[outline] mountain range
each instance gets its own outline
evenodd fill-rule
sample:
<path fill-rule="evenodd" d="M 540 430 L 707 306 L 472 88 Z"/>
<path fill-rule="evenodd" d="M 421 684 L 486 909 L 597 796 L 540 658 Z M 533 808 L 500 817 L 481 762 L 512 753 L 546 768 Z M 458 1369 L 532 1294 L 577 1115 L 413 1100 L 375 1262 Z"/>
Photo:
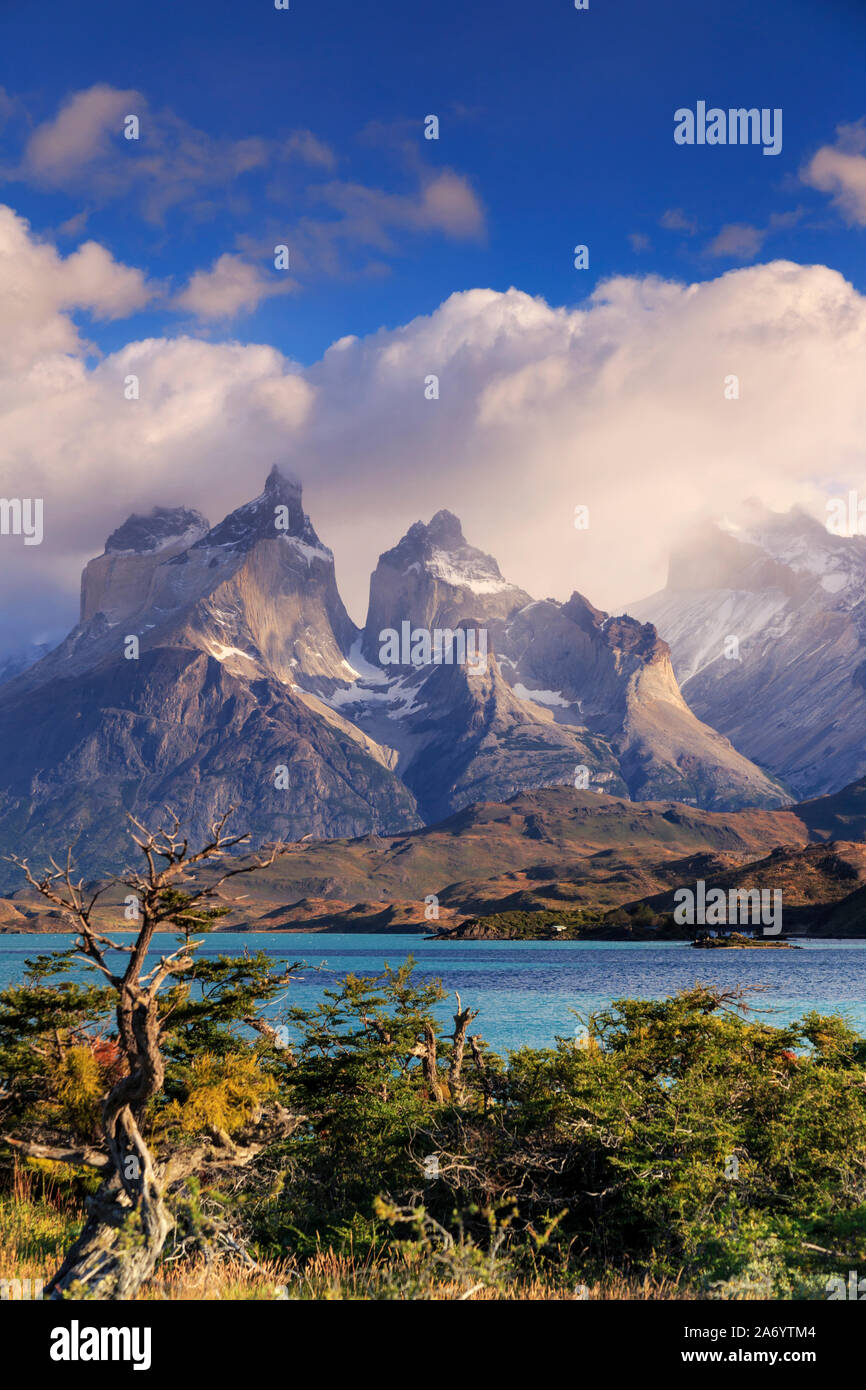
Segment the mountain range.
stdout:
<path fill-rule="evenodd" d="M 147 516 L 133 515 L 115 530 L 82 575 L 80 622 L 58 646 L 0 684 L 0 847 L 39 858 L 75 842 L 81 868 L 92 875 L 115 869 L 127 853 L 126 812 L 153 823 L 170 805 L 194 836 L 206 833 L 214 817 L 233 804 L 256 841 L 394 834 L 432 823 L 478 801 L 501 801 L 527 789 L 565 785 L 636 800 L 671 798 L 701 808 L 779 807 L 791 800 L 786 787 L 693 713 L 677 685 L 669 648 L 651 623 L 604 614 L 576 592 L 566 603 L 535 599 L 503 577 L 495 560 L 467 543 L 457 518 L 445 510 L 414 526 L 381 558 L 371 578 L 369 612 L 363 631 L 350 620 L 337 588 L 334 560 L 303 508 L 300 482 L 274 466 L 260 495 L 213 526 L 194 509 L 157 507 Z M 485 638 L 476 662 L 426 661 L 384 654 L 383 634 L 419 631 Z"/>

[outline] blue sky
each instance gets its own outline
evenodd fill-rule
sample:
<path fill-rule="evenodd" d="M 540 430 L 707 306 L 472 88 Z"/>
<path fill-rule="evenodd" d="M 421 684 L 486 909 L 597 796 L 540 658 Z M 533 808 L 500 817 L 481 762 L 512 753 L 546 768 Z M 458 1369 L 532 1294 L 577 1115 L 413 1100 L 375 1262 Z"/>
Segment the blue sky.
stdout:
<path fill-rule="evenodd" d="M 584 13 L 565 0 L 474 4 L 443 0 L 434 5 L 296 1 L 280 13 L 264 1 L 126 5 L 93 0 L 81 7 L 49 2 L 1 7 L 0 84 L 7 90 L 3 198 L 66 253 L 83 239 L 96 238 L 120 261 L 140 267 L 174 293 L 223 254 L 242 256 L 279 281 L 264 251 L 278 237 L 291 247 L 293 289 L 225 320 L 195 323 L 195 330 L 272 343 L 305 364 L 346 333 L 362 335 L 431 311 L 456 289 L 514 286 L 557 305 L 574 305 L 611 274 L 654 273 L 686 280 L 705 279 L 754 259 L 777 257 L 831 265 L 863 289 L 863 234 L 797 176 L 817 149 L 833 142 L 835 127 L 863 116 L 862 64 L 851 59 L 866 39 L 866 8 L 855 4 L 765 0 L 711 4 L 685 0 L 592 0 Z M 60 186 L 19 168 L 26 139 L 73 95 L 98 85 L 140 93 L 146 103 L 140 142 L 113 141 L 115 167 L 149 158 L 157 125 L 167 162 L 178 131 L 206 141 L 216 173 L 220 148 L 255 139 L 269 146 L 257 168 L 198 187 L 194 178 L 178 201 L 143 215 L 143 190 L 111 191 L 105 170 L 100 188 L 84 169 Z M 675 147 L 673 110 L 697 101 L 784 109 L 784 145 L 778 158 L 762 157 L 760 149 Z M 477 225 L 427 226 L 412 210 L 424 187 L 447 170 L 478 204 Z M 131 336 L 188 331 L 195 317 L 166 307 L 165 297 L 133 317 L 88 328 L 88 336 L 109 352 Z M 280 154 L 301 130 L 315 137 L 318 160 Z M 574 271 L 570 249 L 580 241 L 590 249 L 589 271 Z M 423 140 L 423 117 L 440 116 L 440 141 Z M 721 231 L 731 225 L 755 230 L 730 234 L 712 249 Z M 387 223 L 390 198 L 401 200 L 395 222 Z"/>

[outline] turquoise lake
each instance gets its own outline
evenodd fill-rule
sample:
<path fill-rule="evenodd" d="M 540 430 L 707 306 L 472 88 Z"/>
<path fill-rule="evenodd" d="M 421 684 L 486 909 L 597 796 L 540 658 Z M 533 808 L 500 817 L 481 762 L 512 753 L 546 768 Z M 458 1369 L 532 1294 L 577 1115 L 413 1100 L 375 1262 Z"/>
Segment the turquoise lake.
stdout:
<path fill-rule="evenodd" d="M 696 952 L 688 943 L 480 942 L 432 942 L 415 935 L 229 933 L 207 936 L 199 954 L 214 955 L 264 950 L 278 963 L 299 960 L 307 963 L 290 989 L 290 1002 L 307 1006 L 347 973 L 376 974 L 386 961 L 395 967 L 413 954 L 418 979 L 441 979 L 450 996 L 436 1011 L 449 1022 L 454 1010 L 454 991 L 460 992 L 463 1003 L 481 1011 L 472 1028 L 500 1052 L 526 1044 L 542 1047 L 582 1030 L 574 1013 L 585 1014 L 625 997 L 663 998 L 698 981 L 719 986 L 761 986 L 751 1000 L 768 1021 L 791 1021 L 813 1008 L 826 1013 L 842 1013 L 866 1034 L 866 941 L 814 941 L 795 951 Z M 0 987 L 21 980 L 27 958 L 68 945 L 67 935 L 0 936 Z M 167 933 L 155 939 L 155 956 L 175 948 L 176 936 Z"/>

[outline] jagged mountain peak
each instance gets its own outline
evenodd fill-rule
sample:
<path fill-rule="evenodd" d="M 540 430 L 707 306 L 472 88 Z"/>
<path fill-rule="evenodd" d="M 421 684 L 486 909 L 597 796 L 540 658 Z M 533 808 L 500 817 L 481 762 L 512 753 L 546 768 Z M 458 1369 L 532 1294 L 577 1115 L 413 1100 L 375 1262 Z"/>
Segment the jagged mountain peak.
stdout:
<path fill-rule="evenodd" d="M 156 506 L 147 514 L 133 513 L 107 539 L 104 553 L 112 555 L 152 554 L 185 540 L 189 545 L 207 533 L 211 524 L 199 511 L 183 507 L 169 508 Z"/>
<path fill-rule="evenodd" d="M 322 545 L 301 504 L 301 483 L 275 465 L 269 473 L 263 492 L 208 530 L 204 517 L 184 509 L 156 509 L 150 518 L 134 517 L 109 540 L 115 548 L 89 562 L 82 576 L 81 622 L 56 649 L 15 679 L 19 689 L 39 685 L 59 675 L 72 676 L 118 656 L 123 633 L 137 635 L 142 651 L 157 648 L 196 648 L 246 679 L 274 678 L 285 684 L 327 694 L 350 680 L 344 656 L 358 635 L 337 590 L 332 552 Z"/>
<path fill-rule="evenodd" d="M 286 467 L 280 465 L 275 462 L 272 466 L 265 483 L 265 495 L 297 493 L 299 498 L 302 493 L 302 482 L 294 472 Z"/>
<path fill-rule="evenodd" d="M 170 508 L 156 507 L 148 514 L 134 513 L 108 537 L 103 554 L 91 560 L 82 572 L 81 587 L 80 622 L 85 625 L 100 615 L 110 624 L 126 619 L 146 606 L 155 574 L 166 564 L 170 564 L 208 534 L 209 522 L 199 511 L 183 507 Z"/>
<path fill-rule="evenodd" d="M 460 520 L 455 514 L 446 509 L 440 509 L 431 519 L 427 525 L 419 521 L 413 524 L 407 533 L 407 537 L 417 540 L 425 541 L 432 546 L 447 549 L 463 547 L 467 545 Z"/>
<path fill-rule="evenodd" d="M 601 629 L 608 616 L 604 611 L 598 609 L 578 592 L 574 591 L 568 601 L 561 606 L 563 614 L 584 631 L 590 633 Z"/>
<path fill-rule="evenodd" d="M 168 784 L 209 815 L 222 795 L 257 809 L 255 833 L 273 833 L 274 818 L 287 814 L 282 802 L 263 804 L 264 769 L 286 763 L 304 796 L 291 821 L 330 835 L 415 820 L 417 804 L 428 819 L 482 799 L 560 783 L 635 797 L 672 796 L 710 807 L 781 804 L 785 791 L 694 717 L 679 694 L 666 647 L 651 624 L 606 614 L 575 591 L 566 602 L 536 601 L 504 578 L 495 559 L 467 542 L 459 518 L 445 509 L 414 525 L 380 560 L 371 581 L 370 609 L 362 645 L 339 597 L 333 561 L 303 510 L 300 480 L 275 465 L 260 492 L 203 535 L 204 517 L 178 509 L 131 520 L 109 542 L 122 548 L 89 562 L 83 586 L 82 622 L 57 649 L 0 690 L 0 722 L 22 757 L 0 777 L 0 835 L 5 804 L 44 827 L 49 806 L 76 830 L 95 775 L 115 778 L 114 807 L 148 767 L 147 806 L 164 803 Z M 46 766 L 63 764 L 70 791 L 55 807 L 51 778 L 34 788 L 34 772 L 42 774 L 44 708 L 55 698 L 64 709 L 57 754 L 49 750 Z M 196 528 L 194 543 L 176 535 L 160 549 L 153 546 L 186 523 Z M 129 634 L 139 638 L 136 660 L 126 660 Z"/>
<path fill-rule="evenodd" d="M 426 629 L 453 627 L 465 618 L 487 623 L 505 618 L 531 600 L 530 596 L 504 578 L 495 558 L 466 541 L 459 518 L 445 509 L 438 511 L 429 523 L 415 522 L 395 547 L 383 553 L 371 578 L 369 607 L 363 647 L 363 656 L 375 661 L 382 630 L 399 627 L 404 620 Z"/>
<path fill-rule="evenodd" d="M 479 594 L 496 592 L 514 588 L 503 576 L 495 558 L 467 542 L 459 518 L 447 509 L 440 509 L 428 523 L 415 522 L 392 550 L 383 553 L 379 564 L 408 573 L 421 567 L 440 582 L 467 589 Z"/>
<path fill-rule="evenodd" d="M 264 490 L 255 498 L 237 508 L 199 540 L 194 548 L 228 548 L 245 550 L 260 540 L 288 537 L 321 552 L 321 557 L 330 560 L 333 555 L 321 543 L 311 522 L 302 505 L 302 485 L 296 476 L 274 464 L 266 480 Z"/>

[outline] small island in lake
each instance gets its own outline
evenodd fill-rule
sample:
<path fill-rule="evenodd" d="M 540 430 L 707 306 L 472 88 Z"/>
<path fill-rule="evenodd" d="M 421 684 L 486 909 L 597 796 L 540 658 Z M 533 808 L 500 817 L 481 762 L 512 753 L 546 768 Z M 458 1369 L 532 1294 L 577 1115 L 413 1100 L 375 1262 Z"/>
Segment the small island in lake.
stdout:
<path fill-rule="evenodd" d="M 727 935 L 713 936 L 705 934 L 700 935 L 691 943 L 695 948 L 708 949 L 724 948 L 731 949 L 803 949 L 788 940 L 776 939 L 771 940 L 765 938 L 748 936 L 741 933 L 733 932 Z"/>
<path fill-rule="evenodd" d="M 586 913 L 521 912 L 513 911 L 466 918 L 462 921 L 441 925 L 427 935 L 426 939 L 460 941 L 474 940 L 575 941 L 679 941 L 700 949 L 802 949 L 787 939 L 771 939 L 734 931 L 714 936 L 701 930 L 696 937 L 693 927 L 675 925 L 671 919 L 662 919 L 656 927 L 637 920 L 599 920 Z"/>

